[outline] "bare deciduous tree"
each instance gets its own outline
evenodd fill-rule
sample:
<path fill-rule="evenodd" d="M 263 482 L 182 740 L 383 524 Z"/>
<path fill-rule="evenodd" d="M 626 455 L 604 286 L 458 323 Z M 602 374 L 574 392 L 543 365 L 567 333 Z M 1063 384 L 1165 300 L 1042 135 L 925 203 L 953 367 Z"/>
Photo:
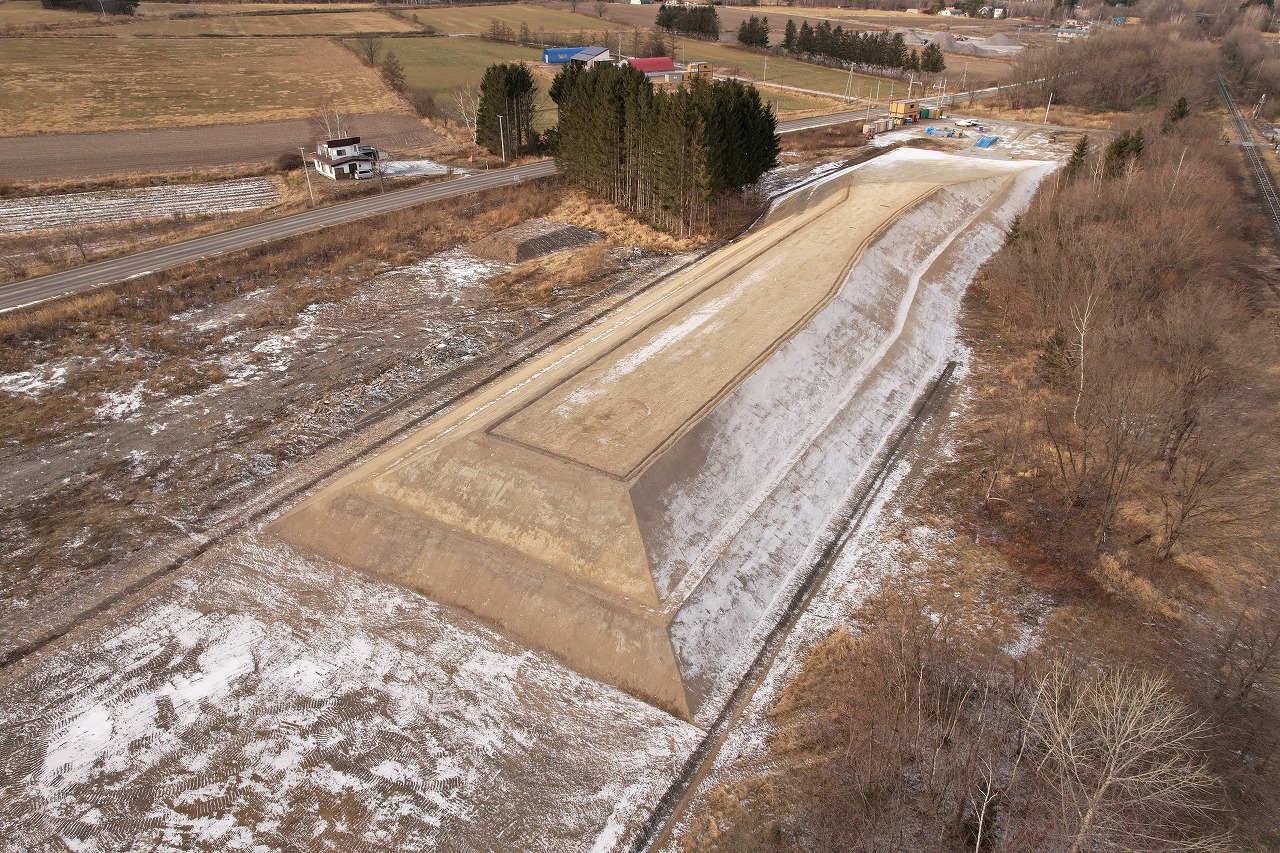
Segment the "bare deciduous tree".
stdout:
<path fill-rule="evenodd" d="M 345 138 L 354 134 L 354 130 L 345 109 L 332 96 L 326 95 L 318 101 L 311 117 L 313 127 L 327 139 L 334 139 Z"/>
<path fill-rule="evenodd" d="M 474 145 L 476 140 L 480 100 L 480 93 L 473 87 L 468 86 L 460 89 L 455 92 L 454 100 L 457 106 L 458 116 L 469 131 L 470 138 Z"/>
<path fill-rule="evenodd" d="M 1054 830 L 1058 849 L 1072 853 L 1083 851 L 1212 850 L 1221 846 L 1220 840 L 1196 834 L 1194 821 L 1208 814 L 1216 782 L 1199 754 L 1205 733 L 1160 678 L 1119 666 L 1090 672 L 1057 660 L 1043 675 L 1034 710 L 1027 714 L 1026 729 L 1033 748 L 1038 752 L 1036 771 L 1054 793 L 1057 815 Z"/>
<path fill-rule="evenodd" d="M 382 39 L 373 35 L 362 35 L 352 40 L 353 49 L 366 65 L 373 67 L 378 65 L 383 47 Z"/>
<path fill-rule="evenodd" d="M 87 236 L 82 228 L 78 226 L 70 226 L 62 230 L 62 235 L 68 245 L 78 251 L 82 261 L 87 262 L 88 258 L 87 251 Z"/>

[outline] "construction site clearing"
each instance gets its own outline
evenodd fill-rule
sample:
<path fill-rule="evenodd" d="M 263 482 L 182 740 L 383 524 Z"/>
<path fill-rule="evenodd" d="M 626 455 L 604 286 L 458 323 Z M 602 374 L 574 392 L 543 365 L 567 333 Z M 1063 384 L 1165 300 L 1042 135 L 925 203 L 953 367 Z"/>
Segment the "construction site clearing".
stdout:
<path fill-rule="evenodd" d="M 0 758 L 12 784 L 0 815 L 18 827 L 28 848 L 70 839 L 81 849 L 110 849 L 113 838 L 214 850 L 297 845 L 514 849 L 625 849 L 738 681 L 903 420 L 954 353 L 960 296 L 1055 164 L 898 149 L 858 166 L 830 171 L 782 199 L 743 237 L 653 287 L 324 484 L 289 508 L 205 551 L 141 601 L 92 629 L 70 635 L 0 686 L 0 725 L 22 734 Z"/>
<path fill-rule="evenodd" d="M 293 544 L 464 608 L 523 641 L 555 654 L 586 675 L 609 682 L 684 719 L 696 719 L 737 674 L 732 653 L 746 649 L 791 574 L 803 564 L 796 546 L 817 542 L 860 473 L 840 464 L 840 450 L 886 359 L 927 329 L 916 298 L 920 280 L 948 250 L 963 251 L 965 233 L 1001 225 L 993 217 L 1036 164 L 958 160 L 943 155 L 899 152 L 787 197 L 750 234 L 649 293 L 623 313 L 531 364 L 320 492 L 270 527 Z M 867 252 L 874 243 L 901 246 L 888 232 L 930 233 L 913 251 Z"/>

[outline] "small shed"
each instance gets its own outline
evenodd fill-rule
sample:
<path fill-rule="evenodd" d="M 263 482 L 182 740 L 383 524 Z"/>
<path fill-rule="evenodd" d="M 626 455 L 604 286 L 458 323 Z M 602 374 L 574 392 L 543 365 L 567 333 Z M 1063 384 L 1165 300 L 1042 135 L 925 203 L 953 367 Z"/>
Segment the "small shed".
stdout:
<path fill-rule="evenodd" d="M 674 62 L 668 57 L 654 57 L 650 58 L 632 58 L 627 60 L 628 64 L 642 72 L 649 78 L 665 78 L 676 71 Z"/>
<path fill-rule="evenodd" d="M 890 102 L 889 106 L 889 116 L 894 119 L 899 119 L 905 122 L 914 122 L 920 120 L 921 110 L 920 101 L 911 99 L 901 99 Z"/>
<path fill-rule="evenodd" d="M 570 58 L 570 62 L 574 65 L 591 68 L 598 64 L 606 64 L 610 62 L 611 56 L 608 48 L 592 46 L 578 49 Z"/>
<path fill-rule="evenodd" d="M 569 63 L 574 54 L 578 53 L 582 49 L 578 47 L 561 47 L 557 48 L 545 48 L 542 57 L 543 64 L 558 65 L 564 65 Z"/>

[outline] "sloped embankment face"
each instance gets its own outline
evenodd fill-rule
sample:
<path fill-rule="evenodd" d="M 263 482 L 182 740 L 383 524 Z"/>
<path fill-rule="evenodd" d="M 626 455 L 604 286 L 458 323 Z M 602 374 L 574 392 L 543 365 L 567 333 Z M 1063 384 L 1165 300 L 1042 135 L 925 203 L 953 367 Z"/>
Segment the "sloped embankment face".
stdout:
<path fill-rule="evenodd" d="M 813 545 L 883 441 L 945 356 L 960 291 L 980 260 L 997 247 L 1008 219 L 1025 202 L 1039 172 L 1036 164 L 1000 164 L 904 150 L 786 199 L 752 234 L 657 287 L 619 313 L 496 384 L 303 503 L 272 526 L 293 543 L 468 609 L 524 642 L 554 652 L 582 673 L 607 681 L 688 720 L 703 716 L 738 671 Z"/>

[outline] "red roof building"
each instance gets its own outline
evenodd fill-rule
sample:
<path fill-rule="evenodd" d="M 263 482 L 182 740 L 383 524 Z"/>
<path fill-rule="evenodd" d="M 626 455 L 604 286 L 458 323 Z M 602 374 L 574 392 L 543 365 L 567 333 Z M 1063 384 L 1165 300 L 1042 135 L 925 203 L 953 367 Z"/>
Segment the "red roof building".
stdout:
<path fill-rule="evenodd" d="M 647 75 L 658 75 L 676 72 L 674 62 L 669 57 L 653 57 L 651 58 L 633 58 L 626 60 L 630 65 Z"/>

